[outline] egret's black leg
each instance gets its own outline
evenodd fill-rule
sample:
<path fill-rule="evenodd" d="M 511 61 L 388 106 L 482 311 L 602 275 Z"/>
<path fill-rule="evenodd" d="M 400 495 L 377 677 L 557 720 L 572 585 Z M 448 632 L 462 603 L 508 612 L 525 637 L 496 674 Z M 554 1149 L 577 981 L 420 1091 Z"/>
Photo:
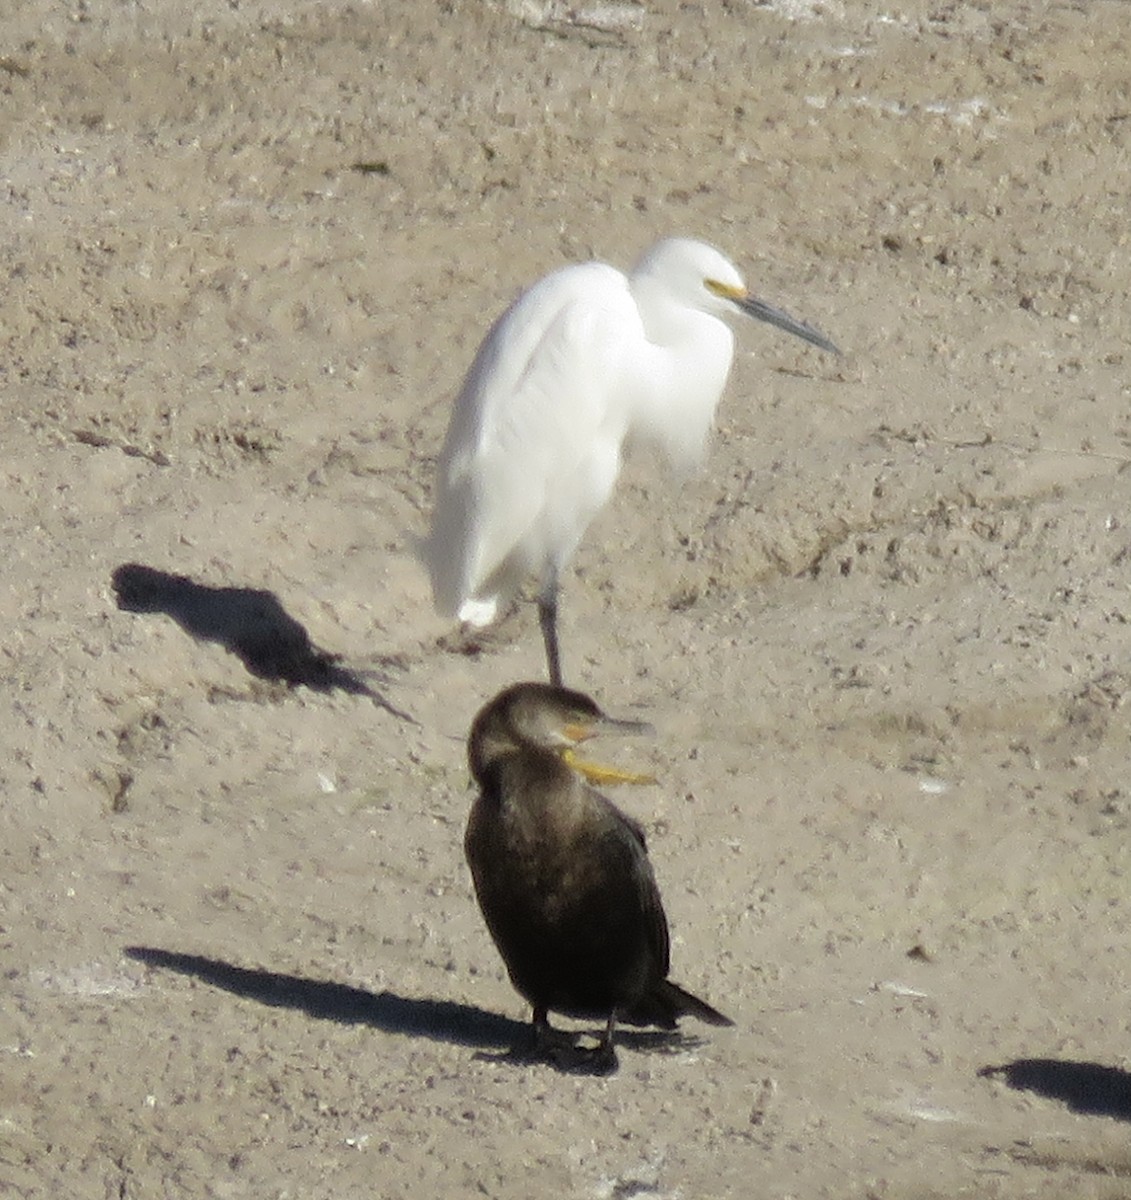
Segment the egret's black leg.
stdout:
<path fill-rule="evenodd" d="M 538 600 L 539 616 L 551 684 L 557 687 L 563 686 L 557 632 L 558 596 L 557 580 L 555 576 L 543 591 Z"/>

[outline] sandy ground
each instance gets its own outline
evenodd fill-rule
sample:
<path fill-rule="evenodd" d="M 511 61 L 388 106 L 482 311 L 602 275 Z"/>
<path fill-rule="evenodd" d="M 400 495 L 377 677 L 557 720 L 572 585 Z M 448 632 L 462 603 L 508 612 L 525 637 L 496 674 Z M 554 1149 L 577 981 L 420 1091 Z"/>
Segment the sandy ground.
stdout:
<path fill-rule="evenodd" d="M 0 703 L 0 1194 L 108 1197 L 1119 1197 L 1131 1194 L 1128 1052 L 1131 592 L 1128 192 L 1131 175 L 1127 3 L 675 4 L 248 2 L 208 5 L 8 1 L 0 66 L 3 195 L 0 450 L 4 699 Z M 470 798 L 462 743 L 473 712 L 505 683 L 543 673 L 534 612 L 526 605 L 478 657 L 452 652 L 414 556 L 452 395 L 489 320 L 522 285 L 561 263 L 596 256 L 625 266 L 658 234 L 704 236 L 741 263 L 756 291 L 821 326 L 848 351 L 839 362 L 764 328 L 746 327 L 705 470 L 678 488 L 647 459 L 632 463 L 565 583 L 566 674 L 614 712 L 651 719 L 657 739 L 605 750 L 662 781 L 617 796 L 646 826 L 674 932 L 674 976 L 736 1018 L 733 1031 L 686 1025 L 679 1040 L 625 1035 L 619 1074 L 601 1080 L 501 1060 L 527 1019 L 476 912 L 460 842 Z M 250 610 L 260 630 L 292 622 L 280 667 L 233 631 Z M 111 580 L 125 563 L 150 568 L 148 592 L 121 608 Z"/>

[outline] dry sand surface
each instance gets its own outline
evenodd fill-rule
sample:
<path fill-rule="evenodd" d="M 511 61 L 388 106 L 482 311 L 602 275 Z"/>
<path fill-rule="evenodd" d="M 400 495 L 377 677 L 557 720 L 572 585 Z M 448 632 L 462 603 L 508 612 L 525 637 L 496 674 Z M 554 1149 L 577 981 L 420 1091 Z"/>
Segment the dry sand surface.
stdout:
<path fill-rule="evenodd" d="M 1131 1194 L 1128 1009 L 1131 680 L 1130 4 L 1116 3 L 614 3 L 248 0 L 219 4 L 6 1 L 0 67 L 3 196 L 0 451 L 4 695 L 0 712 L 0 1195 L 133 1199 L 160 1197 L 1121 1197 Z M 705 469 L 681 486 L 646 458 L 632 462 L 565 582 L 566 675 L 615 713 L 649 718 L 659 736 L 604 751 L 661 779 L 617 797 L 645 826 L 673 928 L 674 976 L 735 1018 L 734 1030 L 685 1024 L 678 1039 L 625 1032 L 616 1076 L 591 1078 L 503 1058 L 528 1019 L 476 912 L 460 842 L 470 800 L 463 742 L 472 713 L 497 689 L 544 671 L 533 609 L 526 604 L 476 656 L 453 651 L 412 548 L 428 521 L 432 469 L 455 389 L 489 320 L 524 284 L 561 263 L 597 256 L 625 266 L 659 234 L 703 236 L 741 264 L 755 291 L 818 324 L 847 350 L 839 361 L 763 327 L 746 326 Z M 248 616 L 290 632 L 267 665 L 232 631 Z"/>

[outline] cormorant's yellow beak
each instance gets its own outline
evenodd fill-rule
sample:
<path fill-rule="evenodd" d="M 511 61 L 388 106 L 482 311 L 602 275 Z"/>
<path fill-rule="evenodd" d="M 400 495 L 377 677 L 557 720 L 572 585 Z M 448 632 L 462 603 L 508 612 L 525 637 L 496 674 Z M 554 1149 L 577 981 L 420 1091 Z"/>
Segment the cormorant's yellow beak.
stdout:
<path fill-rule="evenodd" d="M 589 782 L 600 785 L 630 784 L 641 785 L 658 783 L 656 777 L 649 773 L 637 773 L 583 759 L 578 756 L 575 748 L 577 744 L 595 736 L 605 728 L 630 734 L 652 733 L 654 728 L 647 723 L 603 717 L 595 724 L 567 724 L 562 731 L 573 744 L 563 751 L 562 758 L 569 766 L 583 775 Z"/>
<path fill-rule="evenodd" d="M 649 773 L 628 772 L 620 768 L 597 763 L 578 757 L 573 749 L 569 748 L 563 752 L 562 758 L 569 766 L 583 775 L 589 782 L 600 785 L 631 784 L 639 785 L 654 784 L 658 782 L 657 778 Z"/>

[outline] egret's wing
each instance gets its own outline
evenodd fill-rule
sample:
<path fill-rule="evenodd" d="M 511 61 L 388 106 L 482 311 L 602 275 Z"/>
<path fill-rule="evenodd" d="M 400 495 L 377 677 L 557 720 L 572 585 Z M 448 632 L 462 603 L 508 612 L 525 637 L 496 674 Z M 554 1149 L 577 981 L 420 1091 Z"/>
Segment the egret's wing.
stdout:
<path fill-rule="evenodd" d="M 485 591 L 514 591 L 528 572 L 543 569 L 555 553 L 567 558 L 582 530 L 571 541 L 569 523 L 576 515 L 567 501 L 602 489 L 603 479 L 587 480 L 595 445 L 612 438 L 619 453 L 615 381 L 621 376 L 625 339 L 640 324 L 624 278 L 611 268 L 590 264 L 557 271 L 526 292 L 496 323 L 480 348 L 457 399 L 438 470 L 436 504 L 427 554 L 438 608 L 453 615 L 465 602 Z M 594 512 L 604 503 L 615 476 L 615 467 L 602 496 L 595 496 Z"/>

